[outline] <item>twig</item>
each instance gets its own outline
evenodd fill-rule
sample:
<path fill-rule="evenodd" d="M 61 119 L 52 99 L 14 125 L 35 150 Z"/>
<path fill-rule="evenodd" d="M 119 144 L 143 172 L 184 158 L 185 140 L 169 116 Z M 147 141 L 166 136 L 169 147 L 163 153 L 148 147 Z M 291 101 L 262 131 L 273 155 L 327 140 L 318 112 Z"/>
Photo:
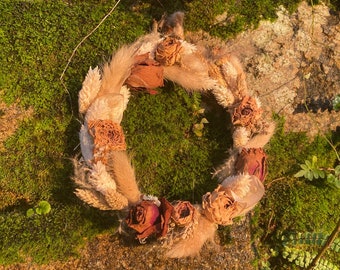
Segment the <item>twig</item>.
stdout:
<path fill-rule="evenodd" d="M 275 179 L 274 179 L 269 183 L 266 185 L 266 188 L 269 188 L 274 182 L 286 179 L 285 177 L 280 177 Z"/>
<path fill-rule="evenodd" d="M 97 30 L 100 26 L 106 19 L 106 18 L 110 16 L 115 9 L 117 7 L 121 0 L 118 0 L 116 4 L 114 6 L 103 18 L 96 27 L 91 30 L 78 44 L 73 51 L 71 55 L 68 60 L 68 61 L 60 77 L 60 80 L 66 91 L 70 94 L 63 80 L 63 78 L 68 67 L 70 63 L 76 52 L 83 42 Z"/>
<path fill-rule="evenodd" d="M 309 266 L 308 266 L 307 270 L 312 270 L 317 264 L 320 259 L 327 250 L 331 245 L 336 238 L 338 233 L 339 233 L 340 229 L 340 219 L 339 219 L 337 224 L 332 233 L 329 237 L 326 243 L 318 254 L 313 260 Z"/>

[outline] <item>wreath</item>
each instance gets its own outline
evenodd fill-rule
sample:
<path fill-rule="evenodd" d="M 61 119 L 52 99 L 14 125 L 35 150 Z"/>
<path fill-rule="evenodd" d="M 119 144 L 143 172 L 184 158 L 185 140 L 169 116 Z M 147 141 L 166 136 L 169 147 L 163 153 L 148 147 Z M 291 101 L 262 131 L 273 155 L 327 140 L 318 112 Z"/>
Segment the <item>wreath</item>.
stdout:
<path fill-rule="evenodd" d="M 257 97 L 250 95 L 243 70 L 237 58 L 226 52 L 226 48 L 210 48 L 184 41 L 183 13 L 177 12 L 168 17 L 164 17 L 160 22 L 154 22 L 153 31 L 129 45 L 121 47 L 102 68 L 90 68 L 83 82 L 79 97 L 79 112 L 84 118 L 79 135 L 82 156 L 74 160 L 74 181 L 77 186 L 75 194 L 86 203 L 101 210 L 120 210 L 124 215 L 121 226 L 133 234 L 140 243 L 146 243 L 148 238 L 155 237 L 167 245 L 167 257 L 182 257 L 196 255 L 207 240 L 212 240 L 219 225 L 225 226 L 233 223 L 233 219 L 246 214 L 259 202 L 265 192 L 263 183 L 267 172 L 265 146 L 273 135 L 275 126 L 266 116 Z M 230 150 L 230 155 L 214 173 L 219 182 L 216 188 L 203 195 L 201 204 L 194 204 L 181 200 L 170 202 L 166 199 L 144 194 L 140 190 L 136 181 L 136 176 L 126 149 L 126 144 L 123 130 L 120 124 L 130 96 L 130 89 L 145 89 L 152 94 L 155 88 L 163 86 L 165 80 L 171 80 L 189 91 L 211 92 L 222 107 L 230 113 L 233 126 L 233 146 Z"/>

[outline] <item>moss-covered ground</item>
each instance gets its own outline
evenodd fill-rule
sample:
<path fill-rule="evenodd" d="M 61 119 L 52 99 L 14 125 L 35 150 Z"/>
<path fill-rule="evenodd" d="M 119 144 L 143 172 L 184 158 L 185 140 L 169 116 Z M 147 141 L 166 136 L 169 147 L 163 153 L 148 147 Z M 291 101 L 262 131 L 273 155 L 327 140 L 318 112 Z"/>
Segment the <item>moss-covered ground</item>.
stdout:
<path fill-rule="evenodd" d="M 65 260 L 72 255 L 90 238 L 100 233 L 115 231 L 118 222 L 115 213 L 101 212 L 84 205 L 73 193 L 71 158 L 79 153 L 77 95 L 89 67 L 102 64 L 118 46 L 134 41 L 139 36 L 148 32 L 153 18 L 159 19 L 164 12 L 170 13 L 179 10 L 186 11 L 185 28 L 192 31 L 203 30 L 213 35 L 226 39 L 241 31 L 257 26 L 260 19 L 275 19 L 275 8 L 282 3 L 292 12 L 299 1 L 274 1 L 268 0 L 254 1 L 176 1 L 122 1 L 114 11 L 92 35 L 82 43 L 72 59 L 63 77 L 65 88 L 61 82 L 60 77 L 75 47 L 100 21 L 116 3 L 111 0 L 72 0 L 34 1 L 2 0 L 0 4 L 0 99 L 8 104 L 16 103 L 23 109 L 33 108 L 33 116 L 21 122 L 17 131 L 4 142 L 4 148 L 0 153 L 0 264 L 6 265 L 24 261 L 29 258 L 38 263 L 47 263 L 54 260 Z M 141 92 L 133 93 L 123 124 L 141 188 L 147 193 L 172 199 L 187 199 L 193 202 L 200 201 L 201 195 L 215 186 L 217 182 L 210 177 L 214 167 L 226 157 L 226 150 L 231 146 L 229 117 L 215 106 L 204 114 L 199 113 L 203 102 L 212 104 L 211 97 L 188 93 L 172 83 L 167 83 L 157 96 Z M 279 128 L 268 149 L 270 171 L 268 176 L 266 196 L 256 210 L 253 221 L 254 241 L 259 250 L 258 263 L 262 265 L 289 264 L 282 256 L 274 256 L 272 251 L 280 252 L 283 247 L 279 239 L 283 234 L 291 232 L 321 232 L 329 235 L 339 218 L 339 191 L 321 181 L 309 181 L 292 177 L 299 169 L 298 165 L 316 154 L 321 166 L 334 167 L 338 161 L 334 151 L 323 137 L 319 137 L 312 142 L 302 134 L 286 134 Z M 46 215 L 26 216 L 26 211 L 43 200 L 48 201 L 53 209 Z M 203 118 L 209 119 L 200 138 L 191 128 Z M 333 134 L 329 134 L 329 139 L 339 153 L 340 139 Z M 216 22 L 214 17 L 227 11 L 227 19 L 225 24 Z M 330 1 L 335 11 L 339 1 Z"/>

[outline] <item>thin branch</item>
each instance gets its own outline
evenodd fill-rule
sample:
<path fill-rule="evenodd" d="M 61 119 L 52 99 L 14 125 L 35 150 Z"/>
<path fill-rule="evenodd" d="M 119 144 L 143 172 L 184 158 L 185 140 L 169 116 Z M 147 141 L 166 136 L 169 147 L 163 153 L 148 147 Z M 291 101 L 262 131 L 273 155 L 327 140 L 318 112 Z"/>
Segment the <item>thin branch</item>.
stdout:
<path fill-rule="evenodd" d="M 331 245 L 336 238 L 338 233 L 339 233 L 340 229 L 340 219 L 339 219 L 337 224 L 332 233 L 329 237 L 326 243 L 321 250 L 313 260 L 309 266 L 308 266 L 307 270 L 312 270 L 317 264 L 320 259 L 327 250 Z"/>
<path fill-rule="evenodd" d="M 71 62 L 71 61 L 75 54 L 78 49 L 86 39 L 92 35 L 100 26 L 112 13 L 118 5 L 119 4 L 121 0 L 118 0 L 116 4 L 114 6 L 103 18 L 96 27 L 85 36 L 78 44 L 73 51 L 60 77 L 60 80 L 66 91 L 69 93 L 65 84 L 63 80 L 63 78 L 68 67 Z"/>

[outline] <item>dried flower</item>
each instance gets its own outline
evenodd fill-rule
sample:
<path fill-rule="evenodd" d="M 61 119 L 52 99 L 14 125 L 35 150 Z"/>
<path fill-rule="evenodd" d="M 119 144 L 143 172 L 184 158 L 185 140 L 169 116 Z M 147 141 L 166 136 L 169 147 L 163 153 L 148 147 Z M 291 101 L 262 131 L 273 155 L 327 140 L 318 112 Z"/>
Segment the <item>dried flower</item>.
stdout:
<path fill-rule="evenodd" d="M 173 208 L 169 202 L 164 198 L 161 199 L 161 204 L 159 207 L 152 201 L 148 200 L 144 200 L 139 204 L 130 208 L 128 216 L 125 220 L 128 226 L 138 232 L 137 239 L 142 240 L 154 234 L 155 234 L 159 237 L 163 237 L 166 235 L 170 218 Z"/>
<path fill-rule="evenodd" d="M 94 156 L 95 162 L 102 161 L 105 165 L 107 161 L 106 158 L 106 154 L 110 151 L 121 151 L 126 150 L 125 138 L 122 127 L 117 123 L 115 123 L 110 120 L 96 120 L 94 121 L 89 121 L 88 124 L 89 133 L 93 136 L 94 140 Z"/>
<path fill-rule="evenodd" d="M 180 60 L 180 54 L 182 50 L 181 42 L 177 39 L 173 37 L 166 37 L 157 47 L 155 55 L 155 59 L 162 65 L 167 66 L 171 66 L 173 65 Z"/>
<path fill-rule="evenodd" d="M 163 78 L 163 67 L 156 61 L 150 58 L 149 57 L 149 53 L 144 53 L 146 54 L 139 55 L 135 57 L 135 66 L 131 70 L 131 74 L 126 81 L 127 85 L 134 88 L 143 88 L 150 89 L 160 87 L 164 85 Z"/>
<path fill-rule="evenodd" d="M 232 117 L 232 123 L 235 125 L 240 125 L 245 127 L 249 127 L 251 130 L 256 124 L 257 120 L 261 117 L 263 110 L 259 107 L 257 102 L 256 99 L 249 96 L 245 96 L 239 106 L 235 108 Z"/>
<path fill-rule="evenodd" d="M 172 218 L 176 225 L 181 227 L 189 225 L 193 220 L 194 219 L 195 209 L 191 203 L 187 201 L 177 201 L 174 206 L 174 207 L 171 218 Z"/>
<path fill-rule="evenodd" d="M 161 212 L 161 229 L 159 237 L 165 237 L 168 231 L 168 227 L 172 212 L 173 212 L 173 206 L 164 198 L 160 198 L 161 204 L 159 208 Z"/>
<path fill-rule="evenodd" d="M 152 234 L 155 233 L 159 230 L 160 220 L 160 212 L 158 207 L 151 201 L 143 201 L 137 205 L 130 208 L 128 216 L 126 219 L 126 222 L 128 226 L 138 232 L 137 239 L 143 239 L 148 237 Z"/>
<path fill-rule="evenodd" d="M 263 182 L 264 182 L 266 175 L 267 171 L 266 164 L 266 155 L 263 149 L 259 148 L 251 148 L 249 149 L 243 148 L 237 159 L 235 163 L 235 169 L 237 173 L 247 173 L 251 175 L 253 175 L 257 177 Z"/>
<path fill-rule="evenodd" d="M 231 190 L 220 185 L 212 192 L 209 192 L 202 196 L 202 209 L 203 207 L 202 213 L 211 221 L 217 224 L 222 225 L 229 225 L 233 223 L 232 220 L 243 207 L 243 205 L 236 202 L 232 194 Z"/>
<path fill-rule="evenodd" d="M 255 207 L 255 206 L 263 196 L 265 191 L 263 184 L 257 176 L 246 174 L 240 174 L 236 175 L 230 176 L 223 180 L 221 184 L 224 189 L 228 189 L 239 206 L 233 217 L 241 216 L 245 214 Z"/>

